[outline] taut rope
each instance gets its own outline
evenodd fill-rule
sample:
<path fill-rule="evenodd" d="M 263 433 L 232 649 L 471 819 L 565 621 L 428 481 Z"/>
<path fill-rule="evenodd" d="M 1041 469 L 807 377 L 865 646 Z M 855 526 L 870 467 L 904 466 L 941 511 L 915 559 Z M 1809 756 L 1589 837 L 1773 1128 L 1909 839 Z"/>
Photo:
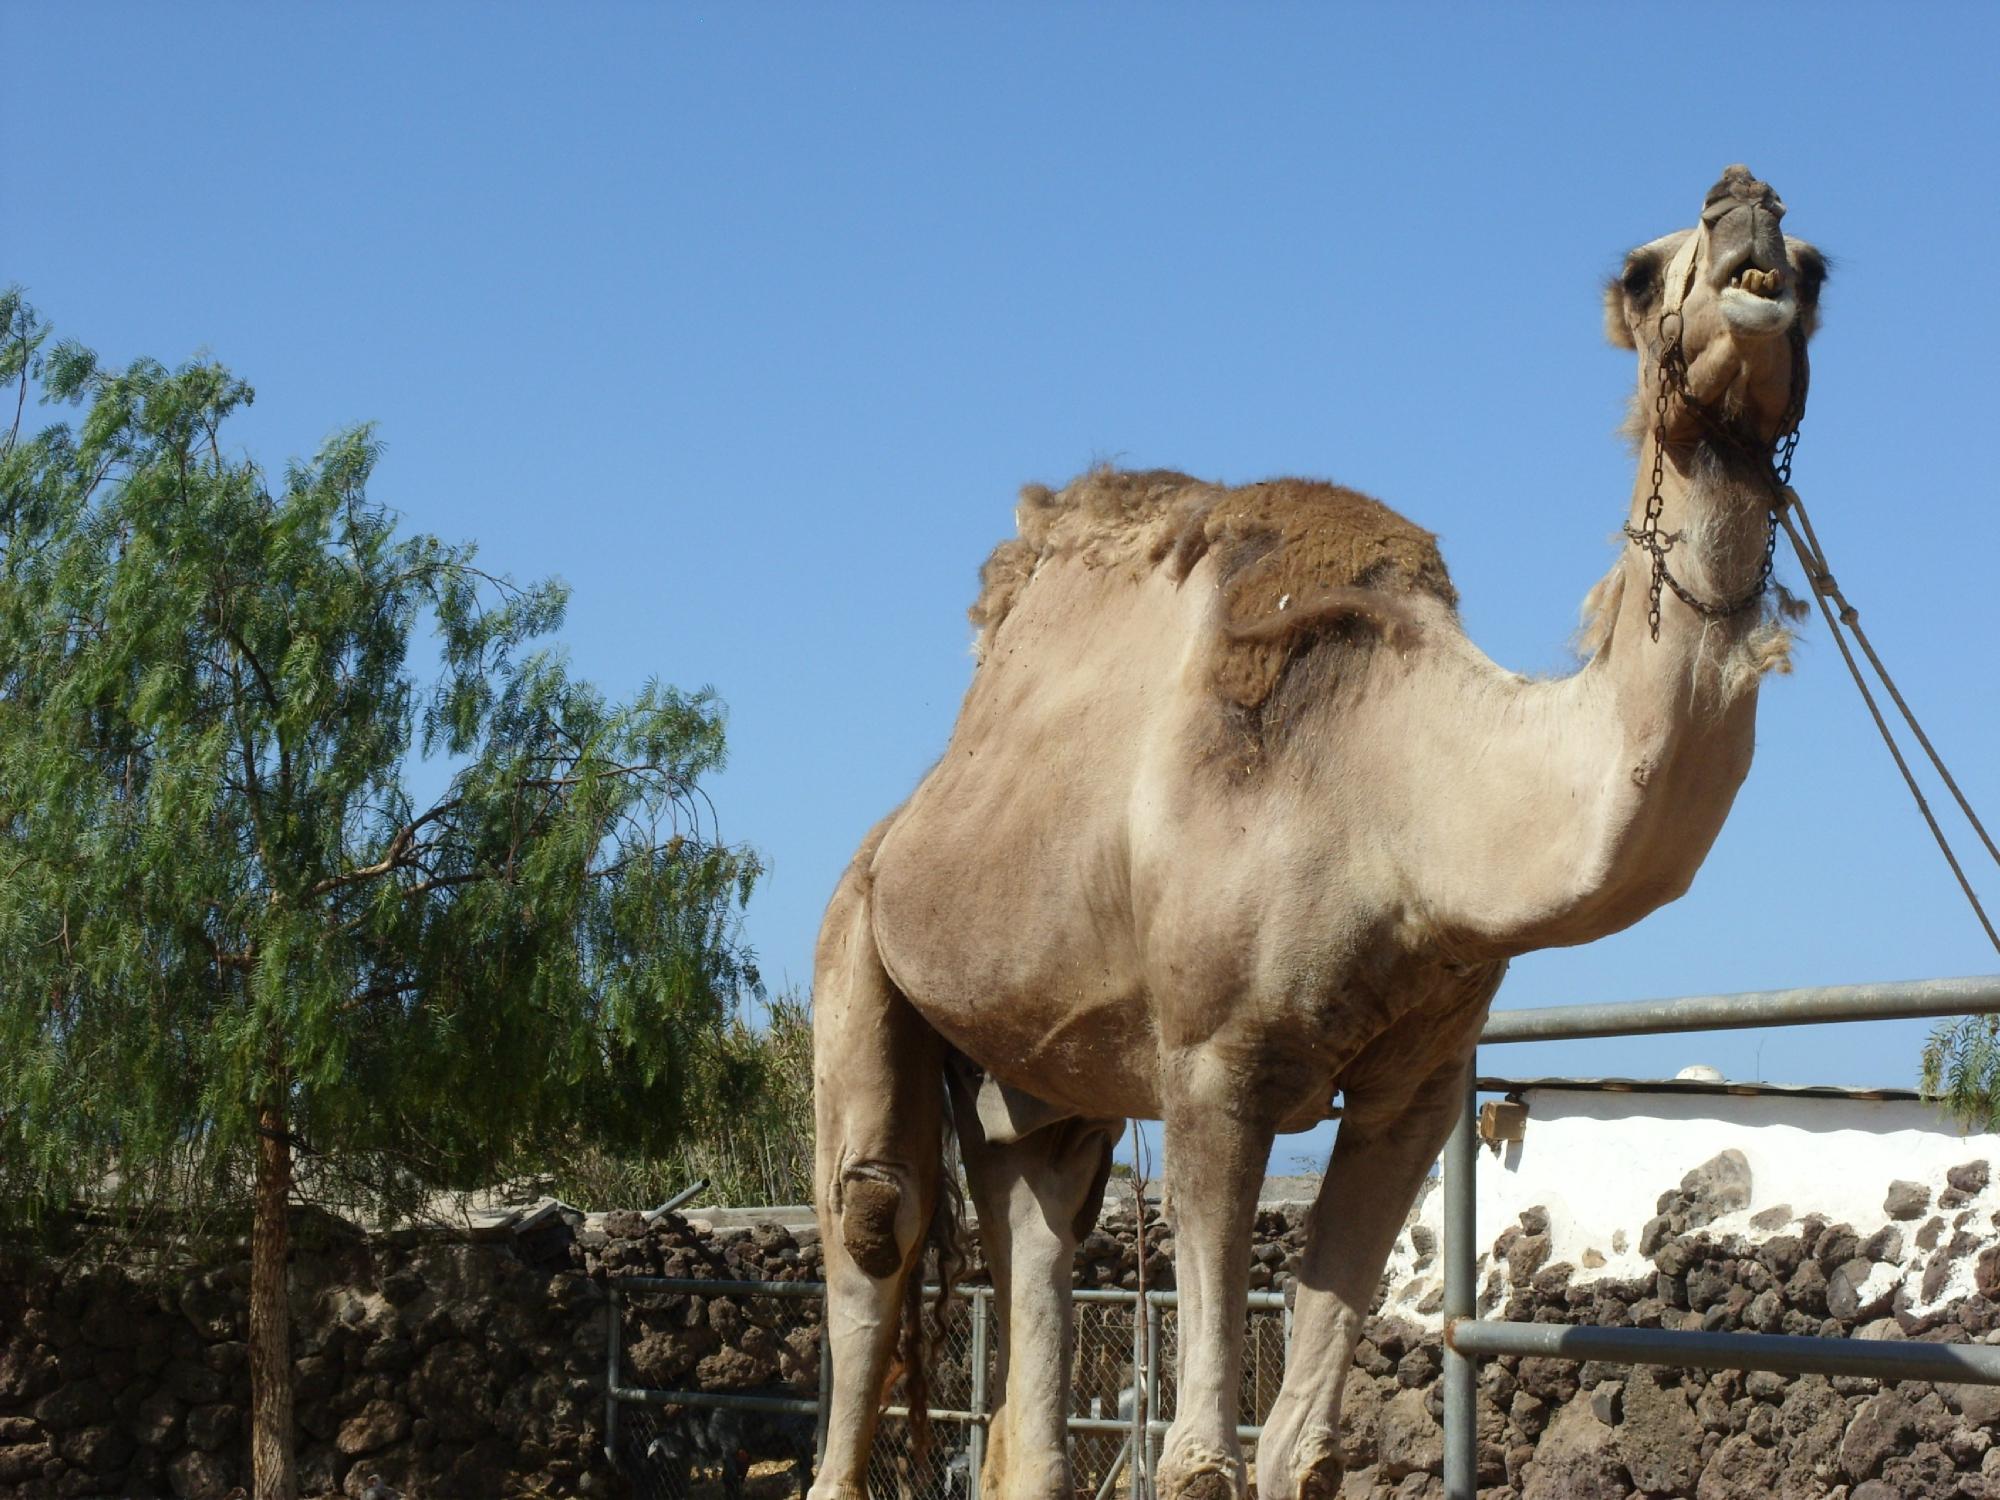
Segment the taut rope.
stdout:
<path fill-rule="evenodd" d="M 1967 820 L 1999 867 L 2000 851 L 1912 711 L 1860 625 L 1858 612 L 1840 592 L 1799 495 L 1787 484 L 1775 512 L 1799 558 L 1819 609 L 1877 728 L 1930 831 L 1990 942 L 2000 952 L 2000 939 L 1909 766 L 1841 630 L 1851 631 L 1871 666 Z"/>

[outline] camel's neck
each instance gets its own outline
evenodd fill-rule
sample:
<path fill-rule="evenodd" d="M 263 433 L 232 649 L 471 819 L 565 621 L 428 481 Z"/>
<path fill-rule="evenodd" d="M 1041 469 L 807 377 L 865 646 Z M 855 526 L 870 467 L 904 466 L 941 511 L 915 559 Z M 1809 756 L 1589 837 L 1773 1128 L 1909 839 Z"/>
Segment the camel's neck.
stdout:
<path fill-rule="evenodd" d="M 1474 651 L 1454 665 L 1465 672 L 1455 703 L 1419 693 L 1432 707 L 1415 733 L 1446 753 L 1424 757 L 1429 774 L 1411 798 L 1412 840 L 1422 866 L 1408 870 L 1424 921 L 1443 938 L 1477 950 L 1511 952 L 1584 942 L 1622 928 L 1684 891 L 1719 830 L 1750 763 L 1758 669 L 1748 642 L 1763 614 L 1756 605 L 1724 618 L 1705 617 L 1663 589 L 1658 639 L 1649 626 L 1652 557 L 1630 543 L 1597 593 L 1597 650 L 1585 667 L 1567 680 L 1531 683 L 1497 671 Z M 1737 601 L 1759 581 L 1769 523 L 1764 490 L 1743 466 L 1701 449 L 1669 455 L 1660 489 L 1659 534 L 1678 536 L 1667 556 L 1673 575 L 1699 599 Z M 1651 441 L 1643 449 L 1630 524 L 1643 530 L 1652 483 Z"/>
<path fill-rule="evenodd" d="M 1696 599 L 1734 612 L 1711 616 L 1689 606 L 1667 581 L 1658 592 L 1658 632 L 1652 627 L 1654 558 L 1644 545 L 1629 540 L 1599 599 L 1595 654 L 1584 672 L 1607 679 L 1616 720 L 1628 744 L 1654 746 L 1658 752 L 1691 751 L 1706 759 L 1718 748 L 1713 736 L 1734 733 L 1748 743 L 1758 675 L 1747 660 L 1743 644 L 1762 623 L 1761 598 L 1752 598 L 1762 580 L 1772 527 L 1766 483 L 1741 456 L 1724 456 L 1703 445 L 1668 454 L 1658 486 L 1658 513 L 1651 529 L 1665 547 L 1668 572 Z M 1652 440 L 1644 444 L 1627 523 L 1632 530 L 1646 533 L 1649 502 L 1654 493 Z"/>

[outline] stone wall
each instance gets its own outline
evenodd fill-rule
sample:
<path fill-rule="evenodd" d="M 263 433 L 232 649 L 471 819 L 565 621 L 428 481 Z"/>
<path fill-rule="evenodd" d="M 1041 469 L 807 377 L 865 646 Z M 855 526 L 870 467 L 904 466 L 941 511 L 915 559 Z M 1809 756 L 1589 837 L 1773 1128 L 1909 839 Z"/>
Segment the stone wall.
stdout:
<path fill-rule="evenodd" d="M 1630 1496 L 1683 1496 L 1701 1500 L 1892 1500 L 2000 1496 L 2000 1388 L 1636 1367 L 1505 1357 L 1481 1365 L 1478 1401 L 1479 1479 L 1484 1500 L 1601 1500 Z M 1749 1172 L 1740 1154 L 1727 1151 L 1663 1194 L 1631 1257 L 1585 1254 L 1583 1265 L 1552 1261 L 1549 1215 L 1531 1207 L 1500 1233 L 1482 1260 L 1481 1314 L 1514 1320 L 1959 1343 L 2000 1341 L 2000 1240 L 1985 1161 L 1954 1168 L 1934 1205 L 1927 1184 L 1887 1183 L 1880 1223 L 1859 1227 L 1779 1206 L 1748 1216 Z M 1341 1493 L 1352 1500 L 1441 1496 L 1441 1351 L 1435 1309 L 1435 1240 L 1415 1213 L 1398 1257 L 1410 1269 L 1369 1323 L 1346 1392 L 1341 1436 L 1350 1470 Z"/>
<path fill-rule="evenodd" d="M 371 1476 L 416 1498 L 620 1494 L 623 1489 L 602 1458 L 609 1275 L 664 1274 L 777 1280 L 818 1278 L 817 1250 L 776 1229 L 705 1236 L 675 1217 L 649 1227 L 638 1214 L 610 1214 L 595 1228 L 558 1217 L 532 1235 L 477 1242 L 376 1239 L 295 1256 L 292 1299 L 299 1460 L 302 1494 L 359 1496 Z M 0 1497 L 171 1496 L 219 1500 L 246 1479 L 248 1258 L 203 1268 L 133 1272 L 110 1266 L 50 1267 L 18 1258 L 0 1261 Z M 779 1383 L 807 1391 L 817 1384 L 816 1332 L 758 1327 L 720 1298 L 696 1299 L 703 1326 L 664 1336 L 664 1320 L 684 1316 L 688 1301 L 645 1310 L 628 1321 L 629 1358 L 642 1384 L 693 1382 L 727 1390 Z M 799 1322 L 817 1327 L 818 1303 L 796 1303 Z"/>
<path fill-rule="evenodd" d="M 298 1256 L 293 1301 L 301 1469 L 307 1495 L 359 1495 L 371 1475 L 416 1497 L 623 1494 L 601 1453 L 608 1280 L 641 1275 L 817 1282 L 821 1273 L 815 1237 L 772 1226 L 711 1232 L 681 1217 L 552 1219 L 532 1236 L 471 1243 L 381 1239 Z M 1633 1368 L 1510 1357 L 1483 1365 L 1479 1386 L 1480 1478 L 1484 1500 L 1769 1496 L 1821 1500 L 2000 1495 L 2000 1390 Z M 1966 1163 L 1937 1194 L 1921 1184 L 1890 1184 L 1882 1224 L 1857 1227 L 1775 1208 L 1747 1218 L 1744 1168 L 1724 1155 L 1670 1190 L 1628 1254 L 1583 1265 L 1553 1260 L 1549 1217 L 1531 1208 L 1500 1232 L 1482 1263 L 1482 1311 L 1518 1319 L 1962 1342 L 2000 1340 L 2000 1235 L 1985 1163 Z M 245 1477 L 247 1260 L 202 1269 L 152 1273 L 0 1263 L 0 1496 L 187 1496 L 218 1500 Z M 1348 1383 L 1342 1435 L 1350 1500 L 1408 1500 L 1442 1494 L 1435 1232 L 1413 1212 Z M 818 1301 L 653 1295 L 631 1299 L 625 1354 L 629 1378 L 643 1385 L 808 1394 L 818 1386 Z M 1102 1224 L 1078 1249 L 1078 1284 L 1135 1286 L 1140 1276 L 1131 1205 L 1115 1192 Z M 1289 1292 L 1302 1265 L 1302 1211 L 1259 1212 L 1252 1281 Z M 1171 1236 L 1155 1218 L 1147 1234 L 1147 1284 L 1172 1286 Z M 697 1449 L 749 1440 L 734 1430 L 682 1434 Z M 802 1443 L 801 1422 L 755 1434 L 766 1446 Z"/>
<path fill-rule="evenodd" d="M 1481 1363 L 1478 1402 L 1481 1500 L 1616 1500 L 1632 1496 L 1728 1500 L 1923 1500 L 2000 1495 L 2000 1387 L 1645 1368 L 1510 1356 Z M 1724 1152 L 1660 1196 L 1655 1217 L 1609 1257 L 1585 1249 L 1579 1263 L 1553 1260 L 1549 1214 L 1531 1207 L 1501 1230 L 1481 1259 L 1480 1314 L 1516 1320 L 1943 1342 L 2000 1342 L 2000 1196 L 1984 1160 L 1953 1167 L 1943 1184 L 1882 1183 L 1879 1221 L 1857 1226 L 1780 1206 L 1751 1215 L 1749 1169 L 1739 1153 Z M 1345 1388 L 1342 1500 L 1434 1500 L 1442 1495 L 1441 1301 L 1435 1203 L 1413 1209 Z M 1114 1202 L 1078 1254 L 1079 1285 L 1135 1287 L 1139 1269 L 1131 1205 Z M 1260 1211 L 1250 1276 L 1254 1285 L 1291 1293 L 1304 1256 L 1304 1210 L 1294 1207 Z M 1154 1219 L 1147 1236 L 1147 1284 L 1172 1286 L 1171 1235 Z"/>

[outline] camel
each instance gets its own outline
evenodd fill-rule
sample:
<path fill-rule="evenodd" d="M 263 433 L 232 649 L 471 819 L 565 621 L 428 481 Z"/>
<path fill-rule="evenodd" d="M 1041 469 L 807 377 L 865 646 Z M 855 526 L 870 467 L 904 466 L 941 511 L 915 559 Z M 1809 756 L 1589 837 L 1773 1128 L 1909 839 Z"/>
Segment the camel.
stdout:
<path fill-rule="evenodd" d="M 1157 1486 L 1166 1500 L 1234 1500 L 1248 1477 L 1234 1429 L 1253 1210 L 1274 1134 L 1310 1127 L 1341 1101 L 1338 1138 L 1311 1214 L 1288 1366 L 1256 1455 L 1263 1500 L 1332 1496 L 1340 1488 L 1339 1409 L 1345 1372 L 1396 1233 L 1458 1110 L 1478 1032 L 1511 956 L 1615 933 L 1688 889 L 1750 765 L 1759 679 L 1788 666 L 1786 616 L 1767 586 L 1778 484 L 1771 453 L 1797 430 L 1825 260 L 1779 230 L 1778 196 L 1738 165 L 1709 191 L 1697 226 L 1640 246 L 1606 289 L 1609 337 L 1639 355 L 1633 430 L 1640 461 L 1620 556 L 1587 598 L 1574 675 L 1537 681 L 1500 669 L 1465 638 L 1436 539 L 1367 496 L 1292 478 L 1228 489 L 1169 472 L 1091 472 L 1058 493 L 1031 485 L 981 578 L 974 674 L 946 752 L 906 803 L 870 832 L 829 903 L 815 958 L 816 1197 L 825 1246 L 834 1390 L 814 1500 L 860 1500 L 877 1411 L 898 1374 L 922 1401 L 918 1287 L 925 1245 L 949 1243 L 956 1187 L 939 1162 L 955 1131 L 1001 1308 L 1000 1371 L 983 1494 L 1067 1498 L 1071 1252 L 1099 1212 L 1114 1139 L 1128 1118 L 1160 1120 L 1182 1318 L 1178 1409 L 1162 1443 Z"/>

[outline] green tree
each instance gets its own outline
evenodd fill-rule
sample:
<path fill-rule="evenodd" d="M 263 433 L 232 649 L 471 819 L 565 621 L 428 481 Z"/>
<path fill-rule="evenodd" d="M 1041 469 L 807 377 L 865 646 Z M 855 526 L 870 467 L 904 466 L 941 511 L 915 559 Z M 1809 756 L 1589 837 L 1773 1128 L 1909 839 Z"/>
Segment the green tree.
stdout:
<path fill-rule="evenodd" d="M 704 1110 L 670 1149 L 641 1156 L 620 1153 L 582 1139 L 547 1155 L 541 1180 L 550 1193 L 578 1206 L 601 1208 L 655 1206 L 698 1182 L 708 1184 L 693 1201 L 697 1205 L 801 1204 L 811 1202 L 814 1141 L 812 1044 L 809 1006 L 797 996 L 778 996 L 771 1001 L 758 1025 L 738 1016 L 727 1028 L 701 1092 L 704 1099 L 723 1101 L 723 1107 Z"/>
<path fill-rule="evenodd" d="M 584 1139 L 635 1154 L 669 1147 L 687 1118 L 688 1077 L 709 1071 L 739 997 L 758 980 L 734 935 L 758 862 L 721 841 L 700 783 L 724 758 L 719 705 L 654 684 L 616 705 L 539 643 L 561 624 L 566 592 L 555 582 L 521 586 L 475 567 L 473 548 L 407 535 L 365 493 L 378 448 L 368 427 L 342 432 L 276 483 L 227 445 L 223 424 L 253 393 L 216 362 L 106 368 L 76 343 L 57 343 L 17 291 L 0 296 L 0 381 L 17 395 L 12 429 L 0 435 L 0 1206 L 29 1214 L 138 1202 L 170 1185 L 250 1199 L 254 1495 L 289 1500 L 295 1490 L 285 1280 L 288 1210 L 299 1180 L 345 1180 L 390 1213 L 441 1186 L 475 1186 L 522 1169 L 550 1142 Z M 29 394 L 82 416 L 24 435 Z"/>
<path fill-rule="evenodd" d="M 2000 1016 L 1970 1016 L 1939 1023 L 1930 1036 L 1922 1052 L 1921 1088 L 1924 1094 L 1944 1105 L 1967 1129 L 1990 1130 L 2000 1123 Z"/>

